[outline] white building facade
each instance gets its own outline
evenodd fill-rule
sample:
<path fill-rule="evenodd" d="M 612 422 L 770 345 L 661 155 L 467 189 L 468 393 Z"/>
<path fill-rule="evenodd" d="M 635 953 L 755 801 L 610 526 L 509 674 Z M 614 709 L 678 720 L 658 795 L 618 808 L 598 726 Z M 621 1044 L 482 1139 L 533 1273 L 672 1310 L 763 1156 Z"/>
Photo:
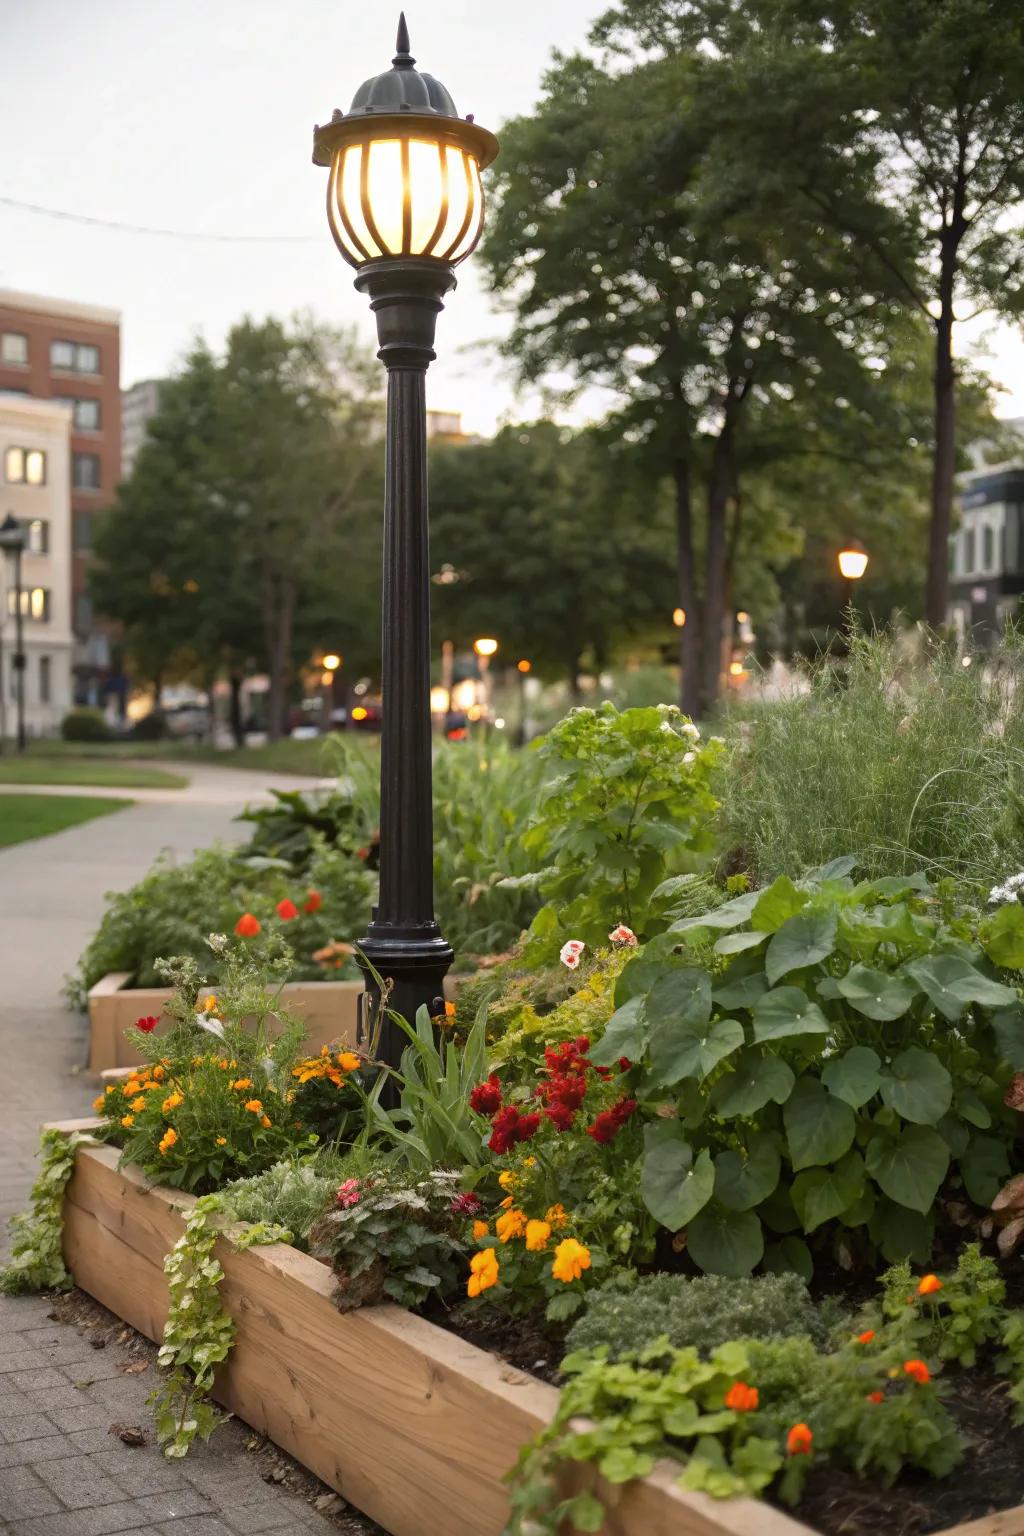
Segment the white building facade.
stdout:
<path fill-rule="evenodd" d="M 121 392 L 121 479 L 126 480 L 130 476 L 138 453 L 148 434 L 148 422 L 159 409 L 162 380 L 143 380 Z"/>
<path fill-rule="evenodd" d="M 23 646 L 26 664 L 22 673 L 26 733 L 31 736 L 55 735 L 72 704 L 72 584 L 70 407 L 46 400 L 0 394 L 0 521 L 12 513 L 25 530 L 25 545 L 21 560 L 21 605 Z M 19 675 L 15 663 L 17 598 L 13 557 L 0 559 L 0 734 L 9 739 L 16 735 Z"/>

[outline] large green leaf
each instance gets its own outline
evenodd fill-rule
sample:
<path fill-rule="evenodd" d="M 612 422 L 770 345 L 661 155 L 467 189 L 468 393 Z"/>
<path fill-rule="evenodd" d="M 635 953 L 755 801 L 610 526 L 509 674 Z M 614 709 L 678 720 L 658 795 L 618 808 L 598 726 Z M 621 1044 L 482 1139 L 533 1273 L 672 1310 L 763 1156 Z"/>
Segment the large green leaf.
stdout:
<path fill-rule="evenodd" d="M 744 1027 L 734 1018 L 698 1024 L 663 1023 L 651 1031 L 649 1058 L 652 1075 L 658 1084 L 670 1086 L 686 1078 L 703 1079 L 724 1059 L 745 1043 Z"/>
<path fill-rule="evenodd" d="M 751 1009 L 767 989 L 767 981 L 762 967 L 758 962 L 756 969 L 751 971 L 739 969 L 751 962 L 747 960 L 736 963 L 717 981 L 713 983 L 713 1000 L 726 1010 Z"/>
<path fill-rule="evenodd" d="M 753 1133 L 744 1149 L 731 1149 L 720 1154 L 715 1160 L 715 1198 L 722 1206 L 735 1211 L 749 1210 L 758 1205 L 772 1193 L 778 1184 L 781 1160 L 775 1137 L 762 1133 Z"/>
<path fill-rule="evenodd" d="M 878 1055 L 870 1047 L 853 1046 L 843 1054 L 828 1061 L 822 1072 L 822 1080 L 829 1092 L 841 1099 L 855 1109 L 859 1108 L 874 1096 L 878 1089 L 880 1081 L 881 1065 Z"/>
<path fill-rule="evenodd" d="M 717 1112 L 723 1118 L 753 1115 L 770 1102 L 784 1103 L 791 1093 L 794 1082 L 793 1072 L 781 1058 L 748 1048 L 738 1057 L 733 1071 L 716 1082 L 712 1091 L 712 1101 Z"/>
<path fill-rule="evenodd" d="M 959 1167 L 969 1196 L 975 1204 L 988 1209 L 1002 1185 L 1010 1175 L 1010 1165 L 1004 1143 L 992 1136 L 972 1136 L 967 1150 L 960 1158 Z"/>
<path fill-rule="evenodd" d="M 991 960 L 999 966 L 1015 970 L 1024 970 L 1024 908 L 1017 901 L 1003 905 L 993 917 L 987 920 L 982 931 L 982 942 Z"/>
<path fill-rule="evenodd" d="M 902 1052 L 882 1071 L 880 1089 L 883 1102 L 906 1120 L 917 1124 L 934 1126 L 949 1110 L 952 1100 L 952 1081 L 948 1072 L 934 1054 L 915 1045 Z"/>
<path fill-rule="evenodd" d="M 686 966 L 663 973 L 648 993 L 645 1008 L 647 1020 L 652 1030 L 667 1025 L 703 1024 L 709 1019 L 711 1011 L 711 981 L 708 972 L 701 968 Z"/>
<path fill-rule="evenodd" d="M 633 996 L 613 1013 L 600 1040 L 591 1050 L 591 1059 L 598 1065 L 612 1065 L 624 1056 L 631 1060 L 639 1060 L 644 1054 L 648 1033 L 644 995 L 638 994 Z"/>
<path fill-rule="evenodd" d="M 876 1134 L 867 1144 L 865 1158 L 868 1172 L 890 1199 L 923 1214 L 929 1212 L 948 1169 L 950 1153 L 945 1141 L 937 1131 L 927 1126 L 907 1125 L 896 1137 L 883 1133 Z"/>
<path fill-rule="evenodd" d="M 849 1105 L 831 1094 L 814 1078 L 805 1078 L 798 1082 L 784 1107 L 783 1116 L 792 1165 L 795 1171 L 812 1166 L 835 1162 L 846 1153 L 852 1143 L 855 1131 L 855 1117 Z"/>
<path fill-rule="evenodd" d="M 826 1168 L 815 1167 L 804 1170 L 795 1177 L 791 1189 L 793 1203 L 802 1221 L 805 1232 L 810 1232 L 825 1222 L 841 1216 L 862 1194 L 866 1178 L 863 1160 L 857 1150 L 851 1150 L 834 1167 Z"/>
<path fill-rule="evenodd" d="M 809 912 L 803 911 L 788 919 L 774 934 L 769 944 L 765 961 L 766 976 L 771 985 L 794 970 L 803 969 L 828 957 L 835 947 L 837 917 L 835 912 Z"/>
<path fill-rule="evenodd" d="M 813 1278 L 814 1265 L 810 1250 L 802 1239 L 794 1236 L 787 1236 L 776 1242 L 768 1244 L 765 1250 L 762 1267 L 766 1273 L 779 1274 L 795 1273 L 807 1283 Z"/>
<path fill-rule="evenodd" d="M 740 1212 L 727 1210 L 713 1201 L 690 1223 L 687 1233 L 687 1252 L 700 1269 L 708 1273 L 737 1277 L 748 1276 L 763 1257 L 764 1239 L 760 1221 L 752 1211 Z"/>
<path fill-rule="evenodd" d="M 773 934 L 790 918 L 798 914 L 810 898 L 807 892 L 797 890 L 788 876 L 782 875 L 777 878 L 770 887 L 758 895 L 750 914 L 752 928 Z"/>
<path fill-rule="evenodd" d="M 749 919 L 759 899 L 759 892 L 747 892 L 703 914 L 682 919 L 671 925 L 670 931 L 678 933 L 694 928 L 706 928 L 724 930 L 729 930 L 740 926 Z"/>
<path fill-rule="evenodd" d="M 1016 1000 L 1013 1005 L 1001 1010 L 993 1015 L 990 1022 L 994 1033 L 997 1050 L 1000 1058 L 1016 1070 L 1024 1070 L 1024 1006 Z"/>
<path fill-rule="evenodd" d="M 903 949 L 921 949 L 924 941 L 918 930 L 914 916 L 904 902 L 892 906 L 852 907 L 844 909 L 840 915 L 839 936 L 843 949 L 849 953 L 869 957 L 873 955 L 881 944 L 891 944 Z"/>
<path fill-rule="evenodd" d="M 893 975 L 862 964 L 855 964 L 837 983 L 838 991 L 858 1012 L 876 1021 L 887 1022 L 901 1017 L 907 1011 L 920 988 L 910 977 Z"/>
<path fill-rule="evenodd" d="M 755 1041 L 760 1042 L 795 1036 L 829 1033 L 831 1027 L 818 1005 L 799 988 L 790 986 L 776 988 L 763 995 L 755 1004 L 752 1011 Z"/>
<path fill-rule="evenodd" d="M 659 1140 L 646 1151 L 641 1172 L 641 1195 L 652 1217 L 672 1232 L 690 1223 L 711 1198 L 715 1183 L 715 1172 L 710 1153 L 704 1148 L 694 1161 L 692 1150 L 686 1141 L 678 1137 Z"/>
<path fill-rule="evenodd" d="M 927 1263 L 931 1256 L 934 1234 L 934 1212 L 930 1209 L 922 1213 L 889 1200 L 883 1196 L 879 1200 L 869 1222 L 869 1232 L 874 1242 L 878 1244 L 885 1259 L 892 1264 L 907 1258 L 921 1264 Z"/>
<path fill-rule="evenodd" d="M 723 935 L 715 943 L 713 947 L 715 954 L 728 956 L 756 948 L 763 944 L 768 937 L 766 933 L 755 931 L 742 931 Z"/>
<path fill-rule="evenodd" d="M 1004 1007 L 1016 1001 L 1015 990 L 985 976 L 961 956 L 949 952 L 924 956 L 907 964 L 903 969 L 922 987 L 938 1010 L 951 1022 L 960 1019 L 969 1003 L 978 1003 L 986 1007 Z"/>

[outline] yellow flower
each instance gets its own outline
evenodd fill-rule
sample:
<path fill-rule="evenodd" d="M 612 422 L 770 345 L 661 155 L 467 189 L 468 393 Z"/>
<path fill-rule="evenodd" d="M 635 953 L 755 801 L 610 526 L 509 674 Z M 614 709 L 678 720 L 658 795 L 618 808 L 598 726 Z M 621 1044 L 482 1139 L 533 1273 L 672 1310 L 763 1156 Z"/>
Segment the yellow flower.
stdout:
<path fill-rule="evenodd" d="M 158 1149 L 161 1155 L 166 1155 L 167 1151 L 176 1144 L 178 1137 L 174 1129 L 169 1127 L 165 1132 L 158 1146 Z"/>
<path fill-rule="evenodd" d="M 126 1098 L 130 1098 L 139 1092 L 143 1084 L 140 1078 L 133 1076 L 126 1081 L 124 1085 L 124 1094 Z"/>
<path fill-rule="evenodd" d="M 261 1100 L 254 1098 L 246 1102 L 244 1106 L 245 1110 L 254 1114 L 262 1114 L 263 1109 L 263 1105 Z"/>
<path fill-rule="evenodd" d="M 214 995 L 208 995 L 204 1001 L 202 1011 L 209 1013 L 215 1013 L 219 1011 L 218 998 Z"/>
<path fill-rule="evenodd" d="M 503 1244 L 514 1238 L 524 1234 L 527 1226 L 527 1219 L 525 1213 L 517 1209 L 510 1209 L 497 1219 L 495 1226 L 495 1230 L 499 1239 Z"/>
<path fill-rule="evenodd" d="M 361 1060 L 359 1056 L 349 1050 L 338 1054 L 337 1058 L 338 1064 L 344 1072 L 348 1073 L 359 1069 L 361 1065 Z"/>
<path fill-rule="evenodd" d="M 590 1250 L 573 1238 L 565 1238 L 558 1244 L 552 1265 L 552 1274 L 555 1279 L 568 1283 L 581 1278 L 582 1273 L 591 1266 Z"/>
<path fill-rule="evenodd" d="M 545 1214 L 545 1219 L 552 1227 L 556 1229 L 564 1227 L 568 1222 L 568 1216 L 562 1204 L 556 1203 L 549 1207 Z"/>
<path fill-rule="evenodd" d="M 229 1070 L 229 1061 L 225 1058 L 221 1058 L 216 1065 L 222 1070 Z"/>
<path fill-rule="evenodd" d="M 266 1129 L 271 1128 L 272 1122 L 264 1113 L 261 1118 L 261 1125 Z"/>
<path fill-rule="evenodd" d="M 162 1102 L 162 1111 L 166 1114 L 171 1112 L 178 1107 L 184 1102 L 184 1097 L 180 1092 L 174 1091 Z"/>
<path fill-rule="evenodd" d="M 471 1273 L 467 1285 L 467 1292 L 470 1297 L 475 1297 L 498 1282 L 499 1274 L 499 1266 L 497 1256 L 492 1248 L 482 1250 L 473 1256 L 470 1262 Z"/>
<path fill-rule="evenodd" d="M 253 1086 L 251 1078 L 243 1077 L 231 1082 L 229 1086 L 231 1089 L 240 1091 L 248 1089 Z"/>
<path fill-rule="evenodd" d="M 514 1173 L 507 1169 L 500 1172 L 498 1178 L 499 1185 L 506 1191 L 512 1191 L 517 1181 Z"/>
<path fill-rule="evenodd" d="M 479 1240 L 488 1235 L 489 1231 L 489 1225 L 487 1221 L 477 1219 L 473 1224 L 472 1233 L 474 1240 Z"/>
<path fill-rule="evenodd" d="M 93 1102 L 93 1108 L 95 1111 L 99 1111 L 103 1109 L 105 1105 L 105 1096 L 100 1094 Z"/>
<path fill-rule="evenodd" d="M 507 1210 L 511 1208 L 514 1204 L 514 1196 L 510 1194 L 500 1202 L 500 1208 Z"/>
<path fill-rule="evenodd" d="M 134 1115 L 127 1113 L 121 1117 L 121 1125 L 126 1128 L 130 1128 L 134 1123 Z"/>
<path fill-rule="evenodd" d="M 162 1081 L 166 1074 L 166 1068 L 162 1065 L 156 1065 L 151 1070 L 151 1076 L 158 1082 Z"/>
<path fill-rule="evenodd" d="M 216 1139 L 216 1145 L 222 1146 L 226 1144 L 226 1137 L 222 1136 L 218 1136 Z"/>
<path fill-rule="evenodd" d="M 129 1108 L 135 1112 L 139 1112 L 145 1108 L 147 1101 L 144 1095 L 140 1095 L 131 1100 Z"/>
<path fill-rule="evenodd" d="M 108 1095 L 117 1091 L 117 1084 L 109 1084 L 105 1089 L 105 1094 Z"/>
<path fill-rule="evenodd" d="M 551 1236 L 551 1226 L 547 1221 L 539 1220 L 528 1220 L 526 1228 L 525 1237 L 527 1250 L 531 1252 L 540 1252 L 545 1249 Z"/>

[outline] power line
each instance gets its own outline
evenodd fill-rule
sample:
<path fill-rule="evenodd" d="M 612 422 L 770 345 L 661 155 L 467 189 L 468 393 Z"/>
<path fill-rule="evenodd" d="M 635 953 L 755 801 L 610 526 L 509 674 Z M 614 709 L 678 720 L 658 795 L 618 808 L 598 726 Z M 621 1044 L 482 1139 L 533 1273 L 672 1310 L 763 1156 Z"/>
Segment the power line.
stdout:
<path fill-rule="evenodd" d="M 311 243 L 321 238 L 313 235 L 258 235 L 193 232 L 140 225 L 68 212 L 0 195 L 0 204 L 49 218 L 123 232 L 183 240 L 218 243 L 262 244 L 267 243 Z"/>

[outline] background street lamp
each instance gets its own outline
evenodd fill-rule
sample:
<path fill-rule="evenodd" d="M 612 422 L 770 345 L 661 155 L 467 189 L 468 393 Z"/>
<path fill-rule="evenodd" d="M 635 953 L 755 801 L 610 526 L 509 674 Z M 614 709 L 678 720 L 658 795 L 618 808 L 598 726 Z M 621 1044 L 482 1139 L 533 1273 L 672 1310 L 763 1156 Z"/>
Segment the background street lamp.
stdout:
<path fill-rule="evenodd" d="M 484 204 L 479 172 L 498 154 L 497 139 L 469 118 L 460 119 L 450 94 L 435 78 L 416 71 L 403 14 L 391 69 L 361 85 L 347 114 L 335 109 L 330 123 L 314 128 L 314 163 L 329 168 L 326 212 L 341 256 L 357 269 L 355 288 L 367 294 L 378 325 L 379 356 L 388 371 L 383 600 L 380 897 L 361 948 L 372 966 L 393 985 L 389 1005 L 410 1021 L 422 1004 L 434 1011 L 454 952 L 441 934 L 433 912 L 428 513 L 426 467 L 425 372 L 432 360 L 436 318 L 456 281 L 454 267 L 474 249 L 482 228 Z M 387 1062 L 398 1064 L 406 1038 L 385 1020 L 377 1049 Z M 377 1013 L 380 991 L 368 973 L 367 1004 L 371 1019 Z"/>
<path fill-rule="evenodd" d="M 844 581 L 844 611 L 853 607 L 855 583 L 864 576 L 869 558 L 865 546 L 858 540 L 850 539 L 838 553 L 837 562 L 840 574 Z"/>
<path fill-rule="evenodd" d="M 17 751 L 22 754 L 26 748 L 24 680 L 25 674 L 25 660 L 23 636 L 21 561 L 26 542 L 26 531 L 12 513 L 8 513 L 0 527 L 0 547 L 5 555 L 13 560 L 14 578 L 15 649 L 13 659 L 15 682 L 17 730 Z"/>

